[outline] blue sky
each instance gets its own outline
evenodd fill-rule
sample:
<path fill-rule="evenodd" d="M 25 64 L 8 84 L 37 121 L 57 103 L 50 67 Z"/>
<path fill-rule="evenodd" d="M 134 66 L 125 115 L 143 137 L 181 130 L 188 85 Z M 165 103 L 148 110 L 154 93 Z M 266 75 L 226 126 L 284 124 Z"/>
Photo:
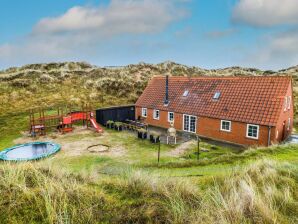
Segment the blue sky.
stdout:
<path fill-rule="evenodd" d="M 188 65 L 192 65 L 207 68 L 220 68 L 234 66 L 256 67 L 263 69 L 280 69 L 298 64 L 298 0 L 284 0 L 282 5 L 279 0 L 113 0 L 109 1 L 57 0 L 30 1 L 4 0 L 0 4 L 0 29 L 0 68 L 4 68 L 31 63 L 69 61 L 85 61 L 99 66 L 116 65 L 123 65 L 141 62 L 158 63 L 169 60 Z"/>

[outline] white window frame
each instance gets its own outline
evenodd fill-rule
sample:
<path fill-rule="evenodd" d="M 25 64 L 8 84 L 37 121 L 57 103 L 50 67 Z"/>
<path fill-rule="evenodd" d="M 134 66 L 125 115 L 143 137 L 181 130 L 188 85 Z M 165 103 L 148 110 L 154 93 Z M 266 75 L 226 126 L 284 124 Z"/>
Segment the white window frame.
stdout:
<path fill-rule="evenodd" d="M 147 117 L 147 112 L 148 112 L 147 108 L 142 108 L 142 117 Z"/>
<path fill-rule="evenodd" d="M 291 118 L 288 118 L 287 130 L 289 131 L 291 126 L 290 123 L 291 125 Z"/>
<path fill-rule="evenodd" d="M 158 120 L 160 119 L 160 111 L 156 109 L 154 109 L 153 114 L 153 119 Z M 158 111 L 158 116 L 156 116 L 156 114 Z"/>
<path fill-rule="evenodd" d="M 255 139 L 259 139 L 259 125 L 249 124 L 247 124 L 246 135 L 247 138 Z M 256 137 L 250 136 L 248 135 L 248 131 L 250 126 L 255 127 L 257 127 L 257 136 Z"/>
<path fill-rule="evenodd" d="M 231 132 L 231 121 L 225 120 L 221 120 L 220 126 L 220 130 L 223 131 L 227 132 Z M 223 129 L 223 122 L 225 122 L 229 123 L 229 130 L 225 129 Z"/>
<path fill-rule="evenodd" d="M 287 111 L 287 107 L 288 103 L 287 101 L 288 99 L 287 95 L 284 99 L 284 111 Z"/>
<path fill-rule="evenodd" d="M 290 110 L 291 106 L 291 96 L 286 97 L 288 98 L 287 101 L 287 109 Z"/>
<path fill-rule="evenodd" d="M 174 122 L 175 118 L 174 120 L 174 112 L 168 112 L 168 122 Z M 170 120 L 170 114 L 173 114 L 173 120 Z"/>
<path fill-rule="evenodd" d="M 193 133 L 196 133 L 197 129 L 197 120 L 198 122 L 197 116 L 187 114 L 183 114 L 183 131 Z M 194 117 L 195 119 L 195 131 L 193 132 L 194 131 L 190 131 L 191 117 Z M 185 116 L 188 116 L 189 117 L 188 126 L 188 130 L 185 130 Z"/>

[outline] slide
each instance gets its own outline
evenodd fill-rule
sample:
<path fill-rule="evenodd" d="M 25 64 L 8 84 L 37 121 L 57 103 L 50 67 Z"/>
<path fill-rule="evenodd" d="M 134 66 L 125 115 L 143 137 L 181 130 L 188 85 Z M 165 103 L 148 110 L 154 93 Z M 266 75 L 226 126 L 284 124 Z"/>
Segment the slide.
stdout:
<path fill-rule="evenodd" d="M 90 118 L 91 123 L 96 130 L 98 131 L 96 132 L 102 133 L 103 131 L 103 130 L 100 126 L 96 121 L 95 118 Z"/>

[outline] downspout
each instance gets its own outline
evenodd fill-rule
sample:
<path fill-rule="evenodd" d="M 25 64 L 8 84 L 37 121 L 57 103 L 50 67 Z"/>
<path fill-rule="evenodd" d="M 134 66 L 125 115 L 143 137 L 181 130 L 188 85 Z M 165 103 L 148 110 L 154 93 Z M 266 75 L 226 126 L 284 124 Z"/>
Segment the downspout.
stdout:
<path fill-rule="evenodd" d="M 273 127 L 269 126 L 268 127 L 268 148 L 271 144 L 271 128 Z"/>

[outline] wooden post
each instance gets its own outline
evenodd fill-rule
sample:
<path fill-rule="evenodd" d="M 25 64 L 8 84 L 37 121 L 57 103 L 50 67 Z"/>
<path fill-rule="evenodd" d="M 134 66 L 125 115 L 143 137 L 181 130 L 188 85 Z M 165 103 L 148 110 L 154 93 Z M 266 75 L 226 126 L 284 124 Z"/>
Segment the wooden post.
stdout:
<path fill-rule="evenodd" d="M 46 124 L 44 112 L 44 109 L 41 110 L 42 119 L 43 123 L 42 121 L 44 127 L 42 135 L 46 135 Z"/>
<path fill-rule="evenodd" d="M 199 160 L 200 148 L 200 141 L 201 141 L 198 135 L 197 137 L 197 160 Z"/>
<path fill-rule="evenodd" d="M 158 149 L 158 164 L 159 166 L 160 156 L 160 150 L 161 144 L 159 140 Z"/>

